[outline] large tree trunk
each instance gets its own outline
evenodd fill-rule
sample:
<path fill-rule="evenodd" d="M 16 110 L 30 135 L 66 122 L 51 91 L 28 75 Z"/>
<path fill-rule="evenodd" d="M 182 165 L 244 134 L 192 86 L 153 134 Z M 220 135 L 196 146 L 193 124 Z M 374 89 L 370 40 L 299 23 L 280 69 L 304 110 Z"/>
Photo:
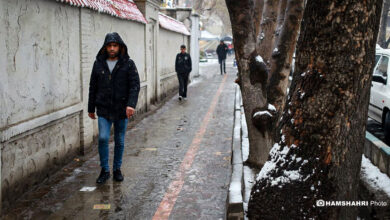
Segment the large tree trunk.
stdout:
<path fill-rule="evenodd" d="M 342 1 L 334 0 L 323 1 L 308 0 L 305 10 L 297 50 L 297 65 L 280 126 L 280 136 L 270 153 L 269 159 L 260 172 L 250 198 L 248 215 L 250 219 L 283 219 L 287 217 L 293 219 L 313 218 L 318 219 L 356 219 L 356 207 L 316 207 L 316 200 L 321 199 L 326 201 L 343 200 L 356 201 L 362 151 L 364 142 L 371 78 L 375 56 L 375 48 L 382 4 L 382 0 L 346 0 Z"/>
<path fill-rule="evenodd" d="M 254 26 L 254 0 L 226 0 L 226 4 L 228 8 L 231 20 L 236 58 L 238 64 L 239 78 L 239 82 L 242 94 L 245 113 L 248 129 L 248 136 L 250 144 L 250 153 L 247 163 L 255 167 L 261 167 L 267 159 L 269 150 L 261 147 L 266 145 L 266 141 L 269 140 L 273 141 L 269 130 L 265 124 L 255 124 L 253 120 L 254 113 L 262 109 L 267 108 L 266 91 L 266 86 L 268 74 L 266 66 L 264 62 L 258 62 L 256 59 L 256 39 L 255 35 L 256 29 Z"/>
<path fill-rule="evenodd" d="M 387 48 L 386 37 L 387 21 L 390 5 L 390 0 L 384 0 L 383 2 L 383 6 L 381 15 L 381 19 L 379 32 L 378 37 L 378 44 L 383 48 Z"/>
<path fill-rule="evenodd" d="M 264 3 L 262 19 L 261 24 L 261 31 L 258 37 L 257 41 L 258 43 L 257 48 L 257 52 L 263 59 L 264 61 L 268 66 L 271 55 L 274 43 L 275 36 L 276 20 L 278 16 L 278 10 L 279 0 L 265 0 Z"/>

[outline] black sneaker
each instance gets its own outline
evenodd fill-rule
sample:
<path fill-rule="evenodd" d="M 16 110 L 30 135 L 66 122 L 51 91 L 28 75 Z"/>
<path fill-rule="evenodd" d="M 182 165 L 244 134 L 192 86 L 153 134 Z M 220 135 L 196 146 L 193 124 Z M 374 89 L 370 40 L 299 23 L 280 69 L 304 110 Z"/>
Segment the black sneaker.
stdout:
<path fill-rule="evenodd" d="M 97 180 L 96 179 L 96 183 L 100 184 L 104 184 L 106 181 L 107 180 L 110 178 L 110 172 L 108 171 L 106 171 L 102 168 L 101 172 Z"/>
<path fill-rule="evenodd" d="M 113 176 L 114 180 L 119 182 L 123 181 L 124 178 L 122 174 L 120 169 L 117 169 L 113 171 Z"/>
<path fill-rule="evenodd" d="M 182 101 L 182 96 L 179 96 L 178 100 L 179 98 L 179 101 Z"/>

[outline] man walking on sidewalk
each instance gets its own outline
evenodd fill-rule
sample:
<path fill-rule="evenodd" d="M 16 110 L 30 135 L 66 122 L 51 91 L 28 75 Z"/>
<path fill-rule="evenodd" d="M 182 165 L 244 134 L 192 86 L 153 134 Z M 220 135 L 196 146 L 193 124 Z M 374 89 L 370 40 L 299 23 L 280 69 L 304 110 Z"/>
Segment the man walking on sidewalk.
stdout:
<path fill-rule="evenodd" d="M 228 46 L 223 42 L 225 41 L 221 40 L 219 45 L 218 46 L 216 51 L 218 56 L 218 60 L 220 65 L 221 76 L 223 73 L 223 71 L 226 75 L 226 55 L 228 51 Z"/>
<path fill-rule="evenodd" d="M 96 119 L 95 112 L 95 107 L 97 111 L 98 121 L 99 137 L 98 148 L 100 159 L 101 172 L 96 182 L 100 184 L 105 183 L 110 177 L 110 171 L 108 162 L 109 158 L 109 147 L 108 145 L 112 123 L 114 126 L 114 137 L 115 143 L 113 169 L 113 178 L 117 181 L 123 181 L 123 176 L 120 169 L 121 167 L 124 148 L 124 138 L 127 126 L 128 119 L 135 113 L 135 108 L 138 100 L 138 96 L 140 89 L 140 82 L 138 72 L 135 63 L 129 57 L 126 45 L 117 32 L 106 34 L 104 43 L 97 55 L 92 71 L 89 89 L 88 114 L 90 118 Z"/>
<path fill-rule="evenodd" d="M 183 99 L 187 100 L 187 90 L 189 75 L 192 70 L 192 63 L 190 55 L 186 52 L 186 46 L 182 44 L 180 48 L 181 52 L 177 54 L 175 64 L 175 70 L 177 73 L 178 78 L 179 82 L 179 102 Z"/>

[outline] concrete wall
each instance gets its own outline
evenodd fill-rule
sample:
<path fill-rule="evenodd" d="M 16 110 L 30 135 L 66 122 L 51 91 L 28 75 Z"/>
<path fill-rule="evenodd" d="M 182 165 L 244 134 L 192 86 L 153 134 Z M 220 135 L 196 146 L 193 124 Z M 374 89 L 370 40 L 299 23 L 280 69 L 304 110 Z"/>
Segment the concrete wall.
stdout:
<path fill-rule="evenodd" d="M 33 2 L 25 0 L 17 1 L 0 1 L 1 9 L 0 16 L 5 25 L 1 24 L 0 43 L 5 51 L 1 57 L 0 92 L 1 96 L 0 103 L 1 109 L 0 120 L 1 142 L 1 178 L 2 200 L 8 202 L 22 193 L 33 184 L 42 179 L 50 172 L 49 168 L 63 164 L 66 159 L 77 153 L 80 145 L 80 111 L 82 111 L 80 61 L 79 10 L 72 7 L 59 4 L 53 1 L 41 1 Z"/>
<path fill-rule="evenodd" d="M 40 0 L 33 1 L 25 0 L 14 1 L 10 0 L 2 0 L 0 4 L 0 46 L 5 52 L 0 58 L 0 149 L 1 167 L 0 171 L 1 187 L 0 199 L 3 203 L 0 207 L 7 207 L 13 200 L 70 161 L 72 157 L 86 152 L 93 147 L 92 143 L 97 134 L 97 123 L 87 117 L 88 88 L 92 66 L 98 51 L 102 45 L 106 32 L 118 32 L 127 44 L 130 56 L 136 63 L 141 78 L 141 90 L 137 107 L 137 113 L 146 111 L 149 105 L 177 87 L 178 83 L 174 73 L 174 60 L 181 44 L 189 45 L 189 36 L 158 28 L 158 0 L 136 0 L 149 23 L 147 24 L 120 19 L 84 8 L 77 8 L 54 1 Z"/>
<path fill-rule="evenodd" d="M 158 62 L 158 72 L 160 73 L 160 77 L 161 97 L 163 97 L 170 92 L 175 90 L 178 86 L 178 81 L 175 70 L 175 62 L 176 56 L 180 51 L 180 46 L 183 44 L 187 46 L 190 49 L 188 44 L 189 40 L 187 36 L 183 35 L 179 35 L 174 32 L 164 29 L 160 29 L 158 43 L 159 47 L 158 54 L 159 59 Z"/>

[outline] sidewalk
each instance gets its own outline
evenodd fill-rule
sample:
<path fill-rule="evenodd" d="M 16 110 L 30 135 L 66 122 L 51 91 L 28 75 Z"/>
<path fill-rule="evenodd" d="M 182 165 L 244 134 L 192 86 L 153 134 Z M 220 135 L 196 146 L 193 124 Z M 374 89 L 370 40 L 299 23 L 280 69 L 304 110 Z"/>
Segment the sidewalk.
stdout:
<path fill-rule="evenodd" d="M 220 76 L 218 64 L 211 64 L 201 65 L 201 76 L 189 87 L 188 96 L 188 101 L 180 103 L 176 96 L 169 101 L 155 113 L 144 119 L 133 128 L 127 130 L 122 169 L 125 179 L 122 183 L 115 182 L 111 179 L 105 184 L 101 186 L 96 186 L 95 181 L 100 171 L 98 154 L 75 159 L 74 163 L 68 166 L 44 183 L 37 189 L 26 194 L 16 202 L 10 210 L 2 210 L 6 214 L 0 219 L 224 219 L 226 211 L 226 201 L 231 172 L 231 146 L 232 142 L 234 99 L 235 95 L 234 82 L 237 74 L 230 61 L 227 65 L 228 74 Z M 113 142 L 110 142 L 110 164 L 112 164 L 113 152 Z M 92 187 L 84 191 L 79 191 L 84 187 Z"/>

